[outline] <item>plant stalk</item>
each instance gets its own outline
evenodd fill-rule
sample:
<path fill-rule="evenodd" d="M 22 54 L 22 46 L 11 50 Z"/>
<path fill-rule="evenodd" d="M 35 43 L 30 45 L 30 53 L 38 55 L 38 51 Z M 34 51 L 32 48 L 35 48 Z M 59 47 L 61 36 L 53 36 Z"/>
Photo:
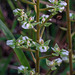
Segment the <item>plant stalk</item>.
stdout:
<path fill-rule="evenodd" d="M 36 58 L 36 65 L 35 63 L 36 67 L 36 75 L 39 75 L 39 64 L 40 66 L 39 57 L 39 50 L 36 50 L 36 54 L 35 52 Z M 36 21 L 39 22 L 39 0 L 37 0 L 37 1 L 36 5 L 37 3 L 36 8 L 37 9 L 36 16 Z M 37 25 L 37 41 L 39 44 L 40 32 L 40 27 L 38 23 Z"/>
<path fill-rule="evenodd" d="M 66 10 L 67 20 L 67 25 L 68 31 L 67 29 L 68 34 L 68 38 L 69 48 L 69 58 L 70 70 L 70 75 L 73 75 L 73 71 L 72 58 L 72 43 L 71 30 L 71 24 L 69 16 L 69 0 L 66 0 L 67 4 Z"/>
<path fill-rule="evenodd" d="M 46 27 L 43 27 L 40 37 L 42 38 L 45 28 Z"/>

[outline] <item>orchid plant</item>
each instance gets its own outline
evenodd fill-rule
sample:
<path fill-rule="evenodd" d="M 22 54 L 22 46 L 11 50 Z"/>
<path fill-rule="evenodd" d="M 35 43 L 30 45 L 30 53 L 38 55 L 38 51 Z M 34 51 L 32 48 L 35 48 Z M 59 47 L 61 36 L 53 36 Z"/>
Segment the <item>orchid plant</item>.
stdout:
<path fill-rule="evenodd" d="M 32 52 L 32 56 L 33 55 L 33 51 L 34 52 L 36 56 L 33 57 L 34 62 L 35 62 L 36 67 L 33 71 L 33 68 L 32 70 L 28 70 L 28 67 L 26 66 L 20 65 L 22 66 L 18 67 L 18 73 L 23 73 L 25 75 L 40 75 L 39 68 L 39 61 L 42 59 L 46 58 L 46 63 L 50 68 L 51 71 L 56 70 L 58 65 L 59 67 L 63 61 L 64 62 L 69 63 L 69 51 L 64 49 L 60 49 L 58 45 L 59 44 L 55 44 L 55 46 L 50 48 L 54 51 L 53 52 L 52 55 L 49 56 L 57 57 L 57 58 L 51 61 L 47 58 L 47 55 L 46 57 L 44 56 L 39 57 L 39 53 L 43 53 L 48 51 L 50 49 L 49 46 L 50 40 L 44 41 L 42 37 L 44 32 L 45 27 L 49 27 L 52 23 L 46 21 L 51 20 L 52 17 L 60 12 L 61 14 L 67 5 L 68 4 L 64 1 L 58 0 L 60 1 L 54 0 L 49 0 L 49 3 L 53 4 L 51 5 L 53 6 L 46 5 L 47 8 L 43 9 L 44 10 L 40 9 L 39 6 L 39 0 L 37 0 L 37 1 L 34 6 L 36 13 L 36 15 L 32 16 L 30 15 L 33 14 L 29 11 L 25 12 L 24 9 L 20 9 L 18 8 L 14 10 L 13 11 L 14 15 L 17 16 L 17 20 L 21 23 L 21 26 L 22 28 L 27 30 L 28 29 L 33 29 L 34 31 L 35 33 L 36 31 L 37 36 L 37 40 L 35 41 L 29 37 L 27 36 L 22 36 L 22 35 L 16 40 L 17 39 L 7 40 L 6 44 L 13 48 L 21 48 L 27 50 L 25 51 L 29 51 Z M 39 15 L 41 10 L 42 11 L 45 10 L 47 10 L 52 14 L 48 15 L 43 14 L 41 17 Z M 75 58 L 75 57 L 73 54 L 72 57 L 73 63 Z M 45 75 L 50 75 L 49 72 Z M 35 19 L 36 17 L 36 21 Z"/>

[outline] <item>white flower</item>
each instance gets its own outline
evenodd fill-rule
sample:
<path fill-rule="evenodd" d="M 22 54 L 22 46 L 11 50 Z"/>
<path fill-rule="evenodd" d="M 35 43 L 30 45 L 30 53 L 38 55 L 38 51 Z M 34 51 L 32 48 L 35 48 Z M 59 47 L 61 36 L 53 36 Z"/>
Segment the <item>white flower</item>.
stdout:
<path fill-rule="evenodd" d="M 27 40 L 30 39 L 26 36 L 22 37 L 23 40 Z"/>
<path fill-rule="evenodd" d="M 59 67 L 60 65 L 62 62 L 62 60 L 60 58 L 56 58 L 58 59 L 55 59 L 55 63 L 56 62 Z"/>
<path fill-rule="evenodd" d="M 69 58 L 67 57 L 61 57 L 63 61 L 68 62 L 69 62 Z"/>
<path fill-rule="evenodd" d="M 53 66 L 54 65 L 54 61 L 50 61 L 49 66 Z"/>
<path fill-rule="evenodd" d="M 55 2 L 55 0 L 49 0 L 49 2 Z"/>
<path fill-rule="evenodd" d="M 23 44 L 25 42 L 22 40 L 18 40 L 18 43 Z"/>
<path fill-rule="evenodd" d="M 7 40 L 6 44 L 9 45 L 13 45 L 13 43 L 14 45 L 13 40 Z"/>
<path fill-rule="evenodd" d="M 20 70 L 28 69 L 28 67 L 24 67 L 22 64 L 21 66 L 17 68 Z"/>
<path fill-rule="evenodd" d="M 42 17 L 44 18 L 48 18 L 50 16 L 48 15 L 43 14 Z"/>
<path fill-rule="evenodd" d="M 34 16 L 29 18 L 31 19 L 29 20 L 34 20 Z"/>
<path fill-rule="evenodd" d="M 29 29 L 29 23 L 28 25 L 26 21 L 22 26 L 22 28 L 27 29 Z"/>
<path fill-rule="evenodd" d="M 40 36 L 39 42 L 40 44 L 42 40 L 43 40 Z"/>
<path fill-rule="evenodd" d="M 62 12 L 65 8 L 66 7 L 59 7 L 59 12 Z"/>
<path fill-rule="evenodd" d="M 62 49 L 64 50 L 60 53 L 63 55 L 69 56 L 67 55 L 69 55 L 69 51 Z"/>
<path fill-rule="evenodd" d="M 41 46 L 39 47 L 40 51 L 41 52 L 45 52 L 50 48 L 46 46 Z"/>
<path fill-rule="evenodd" d="M 33 28 L 34 27 L 30 24 L 26 22 L 22 25 L 22 28 L 27 29 Z"/>
<path fill-rule="evenodd" d="M 25 68 L 22 64 L 20 67 L 18 67 L 19 70 L 23 70 Z"/>
<path fill-rule="evenodd" d="M 31 44 L 29 40 L 27 42 L 27 46 L 31 47 Z"/>
<path fill-rule="evenodd" d="M 67 3 L 63 1 L 62 2 L 61 0 L 60 5 L 65 6 L 67 5 Z"/>
<path fill-rule="evenodd" d="M 73 13 L 69 13 L 69 16 L 72 17 Z"/>
<path fill-rule="evenodd" d="M 17 13 L 19 11 L 16 9 L 12 11 L 15 13 Z"/>

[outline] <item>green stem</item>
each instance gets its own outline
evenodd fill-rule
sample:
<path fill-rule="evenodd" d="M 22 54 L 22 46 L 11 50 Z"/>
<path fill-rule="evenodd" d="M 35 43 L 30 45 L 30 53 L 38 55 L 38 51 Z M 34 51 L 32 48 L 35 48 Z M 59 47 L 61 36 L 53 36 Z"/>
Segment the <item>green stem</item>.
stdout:
<path fill-rule="evenodd" d="M 54 57 L 51 55 L 45 55 L 47 56 L 39 57 L 39 59 L 43 59 L 51 57 Z"/>
<path fill-rule="evenodd" d="M 22 49 L 24 49 L 26 51 L 34 52 L 35 54 L 35 50 L 29 49 L 31 48 L 26 48 L 22 47 Z"/>
<path fill-rule="evenodd" d="M 38 10 L 42 11 L 46 11 L 54 8 L 53 7 L 40 9 Z"/>
<path fill-rule="evenodd" d="M 39 50 L 36 50 L 36 75 L 39 75 L 39 64 L 40 66 L 39 59 Z"/>
<path fill-rule="evenodd" d="M 36 75 L 39 75 L 39 64 L 40 66 L 39 57 L 39 50 L 36 50 L 36 54 L 35 52 L 36 58 L 36 65 L 35 63 L 36 67 Z M 37 0 L 37 4 L 36 7 L 37 11 L 36 14 L 36 18 L 37 22 L 39 22 L 39 0 Z M 39 24 L 37 24 L 37 41 L 39 44 L 40 32 L 40 28 Z"/>
<path fill-rule="evenodd" d="M 34 63 L 36 63 L 36 60 L 33 53 L 31 51 L 32 60 L 33 58 Z"/>
<path fill-rule="evenodd" d="M 31 4 L 31 5 L 35 5 L 37 4 L 26 0 L 18 0 L 24 3 Z"/>
<path fill-rule="evenodd" d="M 67 18 L 67 25 L 68 31 L 67 29 L 68 34 L 68 38 L 69 48 L 69 58 L 70 70 L 70 75 L 73 75 L 73 71 L 72 58 L 72 44 L 71 31 L 71 24 L 69 16 L 69 0 L 67 0 L 67 2 L 66 12 Z"/>
<path fill-rule="evenodd" d="M 37 19 L 36 17 L 37 22 L 39 22 L 39 0 L 37 0 L 37 8 L 36 6 L 37 10 L 37 14 L 36 12 Z M 38 23 L 37 28 L 37 42 L 39 42 L 40 34 L 39 36 L 40 32 L 40 27 Z"/>
<path fill-rule="evenodd" d="M 45 28 L 46 27 L 43 27 L 40 37 L 42 38 Z"/>

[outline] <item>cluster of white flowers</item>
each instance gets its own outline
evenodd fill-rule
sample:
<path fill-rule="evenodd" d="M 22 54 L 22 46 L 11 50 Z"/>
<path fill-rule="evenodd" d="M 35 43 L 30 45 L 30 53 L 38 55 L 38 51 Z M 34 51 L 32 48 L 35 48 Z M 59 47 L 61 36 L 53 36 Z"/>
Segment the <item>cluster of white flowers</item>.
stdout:
<path fill-rule="evenodd" d="M 53 53 L 53 55 L 57 56 L 57 55 L 61 57 L 61 59 L 65 62 L 69 62 L 69 51 L 68 51 L 64 49 L 61 49 L 61 51 L 59 47 L 56 43 L 53 49 L 51 46 L 52 50 L 56 53 Z"/>
<path fill-rule="evenodd" d="M 22 28 L 27 29 L 33 28 L 33 25 L 30 24 L 26 22 L 24 22 L 22 26 Z"/>
<path fill-rule="evenodd" d="M 66 8 L 64 7 L 68 4 L 64 1 L 59 1 L 53 0 L 49 0 L 49 2 L 50 2 L 54 5 L 52 6 L 46 5 L 47 8 L 52 7 L 54 8 L 49 10 L 51 12 L 59 12 L 57 11 L 61 12 Z"/>
<path fill-rule="evenodd" d="M 47 59 L 46 60 L 46 64 L 51 67 L 51 71 L 52 70 L 58 69 L 56 68 L 57 64 L 59 67 L 62 62 L 62 59 L 58 58 L 56 59 L 55 59 L 51 61 Z"/>
<path fill-rule="evenodd" d="M 18 16 L 17 20 L 19 21 L 23 21 L 21 22 L 22 24 L 22 28 L 27 29 L 31 29 L 35 26 L 32 25 L 32 23 L 34 20 L 35 16 L 32 17 L 32 16 L 29 17 L 24 11 L 24 9 L 18 9 L 18 8 L 14 10 L 13 11 L 16 17 L 17 16 Z"/>
<path fill-rule="evenodd" d="M 35 43 L 33 40 L 26 36 L 21 37 L 23 36 L 21 36 L 17 41 L 17 43 L 16 44 L 20 47 L 24 47 L 29 48 L 27 47 L 32 47 L 36 44 Z"/>
<path fill-rule="evenodd" d="M 29 70 L 28 71 L 28 67 L 25 67 L 22 65 L 18 67 L 18 72 L 19 74 L 22 73 L 25 75 L 35 75 L 35 69 Z"/>

